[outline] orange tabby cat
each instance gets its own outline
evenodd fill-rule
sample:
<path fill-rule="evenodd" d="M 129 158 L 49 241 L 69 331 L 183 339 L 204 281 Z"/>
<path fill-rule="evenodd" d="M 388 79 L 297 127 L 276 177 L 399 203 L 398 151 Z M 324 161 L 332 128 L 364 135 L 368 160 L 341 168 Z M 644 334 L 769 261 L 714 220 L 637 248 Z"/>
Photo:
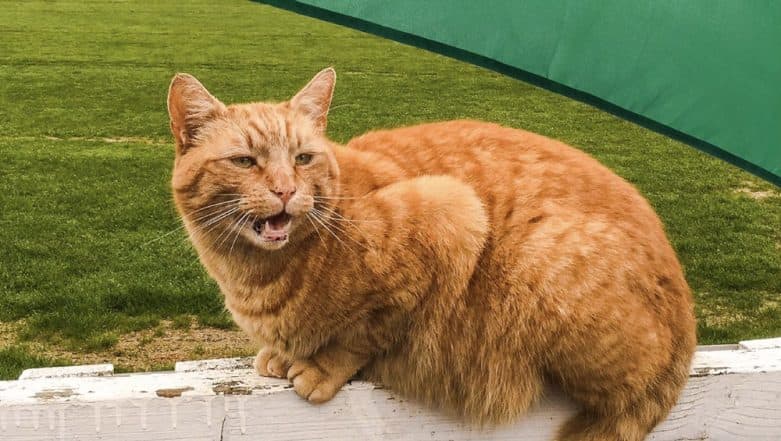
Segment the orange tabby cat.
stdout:
<path fill-rule="evenodd" d="M 475 121 L 454 121 L 368 133 L 341 147 L 325 138 L 326 120 L 335 81 L 335 71 L 326 68 L 289 101 L 276 104 L 259 103 L 225 106 L 190 75 L 175 75 L 169 91 L 168 106 L 176 148 L 173 184 L 176 205 L 202 262 L 224 293 L 226 305 L 241 328 L 262 345 L 255 364 L 260 375 L 290 378 L 297 393 L 315 404 L 328 400 L 359 370 L 370 380 L 380 382 L 399 393 L 458 414 L 481 425 L 517 420 L 541 393 L 546 382 L 558 383 L 583 409 L 560 430 L 560 440 L 640 440 L 667 415 L 685 383 L 696 340 L 691 295 L 675 255 L 652 208 L 632 186 L 583 153 L 554 140 L 528 132 Z"/>

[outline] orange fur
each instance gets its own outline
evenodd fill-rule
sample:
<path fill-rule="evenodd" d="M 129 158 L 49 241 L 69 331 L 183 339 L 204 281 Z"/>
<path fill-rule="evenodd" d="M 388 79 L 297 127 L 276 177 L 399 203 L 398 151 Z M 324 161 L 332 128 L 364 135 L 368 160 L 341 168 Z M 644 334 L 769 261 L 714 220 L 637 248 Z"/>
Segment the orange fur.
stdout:
<path fill-rule="evenodd" d="M 169 94 L 169 111 L 177 149 L 173 183 L 176 204 L 205 268 L 220 285 L 226 304 L 239 326 L 262 345 L 255 364 L 261 374 L 290 378 L 300 396 L 317 403 L 328 400 L 358 371 L 402 394 L 455 413 L 481 425 L 516 420 L 538 397 L 547 381 L 560 385 L 583 409 L 560 432 L 560 440 L 641 440 L 668 413 L 685 383 L 696 340 L 691 295 L 675 255 L 652 208 L 633 187 L 587 155 L 560 142 L 528 132 L 475 121 L 453 121 L 368 133 L 341 147 L 327 140 L 324 131 L 336 74 L 326 68 L 289 102 L 223 106 L 189 75 L 175 76 Z"/>

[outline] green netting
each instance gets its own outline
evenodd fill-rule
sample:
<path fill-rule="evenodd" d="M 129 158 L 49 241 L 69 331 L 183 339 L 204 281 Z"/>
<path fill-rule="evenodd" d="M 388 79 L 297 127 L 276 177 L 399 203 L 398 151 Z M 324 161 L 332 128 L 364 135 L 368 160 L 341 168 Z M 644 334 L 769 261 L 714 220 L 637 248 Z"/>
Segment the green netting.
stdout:
<path fill-rule="evenodd" d="M 675 137 L 781 185 L 781 1 L 774 0 L 742 2 L 732 0 L 648 1 L 607 0 L 595 1 L 565 0 L 308 0 L 260 0 L 270 4 L 367 31 L 492 68 L 585 101 Z"/>

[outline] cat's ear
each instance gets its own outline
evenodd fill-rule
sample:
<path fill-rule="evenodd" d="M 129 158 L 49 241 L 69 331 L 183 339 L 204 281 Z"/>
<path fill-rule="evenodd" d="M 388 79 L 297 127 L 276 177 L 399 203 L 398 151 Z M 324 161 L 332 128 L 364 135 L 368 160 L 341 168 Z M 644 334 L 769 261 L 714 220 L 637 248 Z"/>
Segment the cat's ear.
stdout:
<path fill-rule="evenodd" d="M 174 76 L 170 85 L 167 103 L 170 120 L 170 127 L 176 142 L 177 154 L 181 154 L 191 147 L 194 139 L 200 129 L 205 123 L 214 118 L 226 110 L 225 105 L 211 95 L 205 87 L 194 77 L 188 74 L 180 73 Z"/>
<path fill-rule="evenodd" d="M 293 109 L 307 116 L 314 122 L 316 127 L 321 133 L 325 131 L 327 123 L 327 116 L 331 102 L 335 84 L 336 76 L 335 70 L 330 67 L 321 71 L 300 91 L 291 99 L 290 103 Z"/>

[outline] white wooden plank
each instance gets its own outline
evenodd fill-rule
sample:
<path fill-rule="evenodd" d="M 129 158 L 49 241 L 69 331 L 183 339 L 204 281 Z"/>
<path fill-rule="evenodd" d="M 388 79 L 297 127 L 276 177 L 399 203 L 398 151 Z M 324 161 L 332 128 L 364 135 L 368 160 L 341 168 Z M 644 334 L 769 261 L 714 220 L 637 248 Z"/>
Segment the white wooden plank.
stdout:
<path fill-rule="evenodd" d="M 703 351 L 697 352 L 691 368 L 691 375 L 696 376 L 743 373 L 768 372 L 774 372 L 781 371 L 781 348 L 776 349 L 750 350 L 716 351 Z"/>
<path fill-rule="evenodd" d="M 770 338 L 766 339 L 762 339 L 743 341 L 740 342 L 739 345 L 741 349 L 751 350 L 774 349 L 781 349 L 781 338 Z"/>
<path fill-rule="evenodd" d="M 261 378 L 248 365 L 249 358 L 179 363 L 178 372 L 120 375 L 109 377 L 54 377 L 50 375 L 0 383 L 0 440 L 110 439 L 115 440 L 334 440 L 355 439 L 378 440 L 551 440 L 558 426 L 575 411 L 575 406 L 556 390 L 548 390 L 544 398 L 517 424 L 491 429 L 470 427 L 449 416 L 400 398 L 375 385 L 356 381 L 349 384 L 330 402 L 319 406 L 311 405 L 297 397 L 286 381 Z M 679 402 L 666 421 L 657 427 L 649 440 L 781 440 L 781 348 L 700 351 L 696 355 L 691 379 Z"/>
<path fill-rule="evenodd" d="M 114 368 L 112 364 L 96 364 L 94 365 L 83 365 L 77 366 L 55 367 L 28 369 L 22 372 L 19 378 L 20 380 L 25 379 L 47 378 L 58 377 L 73 377 L 96 376 L 110 376 L 114 374 Z"/>

